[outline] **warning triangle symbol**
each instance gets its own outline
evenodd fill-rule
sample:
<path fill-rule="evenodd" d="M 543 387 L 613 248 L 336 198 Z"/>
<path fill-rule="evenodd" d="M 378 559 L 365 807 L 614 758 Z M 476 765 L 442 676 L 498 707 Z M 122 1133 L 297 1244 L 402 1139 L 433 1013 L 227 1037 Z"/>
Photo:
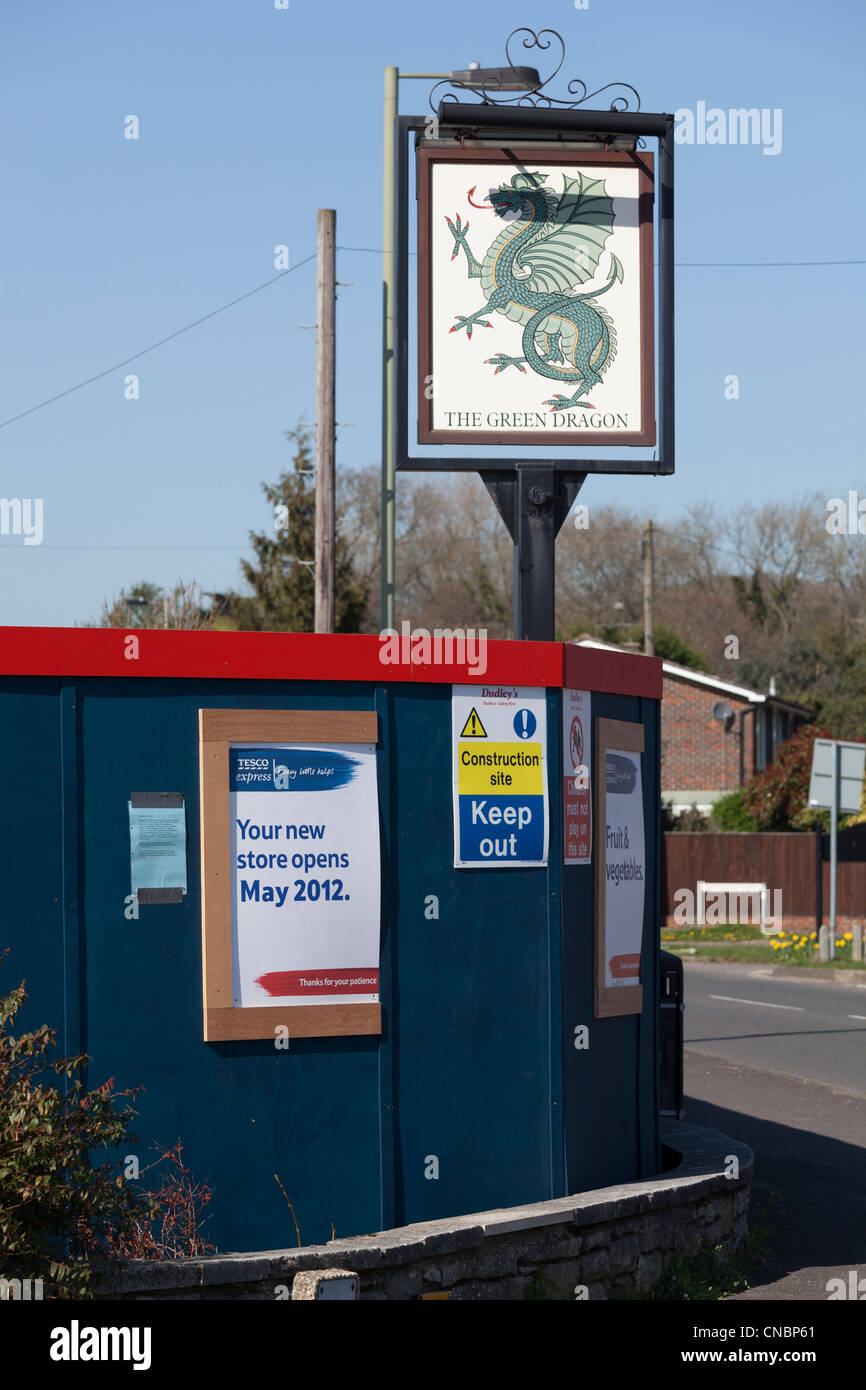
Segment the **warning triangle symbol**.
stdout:
<path fill-rule="evenodd" d="M 482 723 L 474 707 L 473 707 L 465 723 L 460 735 L 461 738 L 486 738 L 487 735 Z"/>

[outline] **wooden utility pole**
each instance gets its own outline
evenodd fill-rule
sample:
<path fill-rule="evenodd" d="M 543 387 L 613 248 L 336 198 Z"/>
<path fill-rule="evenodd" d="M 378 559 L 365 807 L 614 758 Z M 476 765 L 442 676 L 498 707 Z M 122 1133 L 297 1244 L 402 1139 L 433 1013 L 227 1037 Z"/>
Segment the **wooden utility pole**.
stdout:
<path fill-rule="evenodd" d="M 316 632 L 333 632 L 335 621 L 335 264 L 336 210 L 326 209 L 318 211 L 317 312 L 316 496 L 315 521 L 315 593 L 314 626 Z"/>
<path fill-rule="evenodd" d="M 644 528 L 644 534 L 642 543 L 643 563 L 644 611 L 644 640 L 643 649 L 645 655 L 654 656 L 654 606 L 653 583 L 653 526 L 651 520 L 646 520 Z"/>

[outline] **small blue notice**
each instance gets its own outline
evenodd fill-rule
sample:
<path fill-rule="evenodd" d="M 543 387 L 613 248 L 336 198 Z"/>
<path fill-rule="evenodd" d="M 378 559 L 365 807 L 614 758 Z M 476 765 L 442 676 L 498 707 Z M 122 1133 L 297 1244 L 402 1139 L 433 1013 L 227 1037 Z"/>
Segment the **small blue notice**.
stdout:
<path fill-rule="evenodd" d="M 133 894 L 142 889 L 179 889 L 184 895 L 187 891 L 186 840 L 185 808 L 170 807 L 136 806 L 129 802 L 131 865 L 131 887 Z"/>

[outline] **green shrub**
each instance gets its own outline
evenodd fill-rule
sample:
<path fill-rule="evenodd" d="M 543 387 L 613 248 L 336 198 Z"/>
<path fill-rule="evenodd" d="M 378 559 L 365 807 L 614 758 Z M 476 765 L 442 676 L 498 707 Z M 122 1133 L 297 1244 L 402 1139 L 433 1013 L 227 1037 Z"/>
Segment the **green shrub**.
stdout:
<path fill-rule="evenodd" d="M 88 1092 L 77 1076 L 64 1094 L 49 1080 L 51 1075 L 71 1077 L 88 1062 L 84 1055 L 51 1061 L 45 1056 L 56 1040 L 54 1031 L 46 1026 L 15 1038 L 9 1028 L 26 997 L 23 985 L 0 999 L 0 1278 L 41 1278 L 50 1296 L 80 1298 L 92 1296 L 94 1279 L 114 1261 L 129 1259 L 174 1259 L 210 1254 L 216 1249 L 201 1234 L 203 1210 L 213 1199 L 207 1184 L 197 1184 L 183 1161 L 181 1140 L 169 1148 L 156 1144 L 157 1158 L 136 1173 L 139 1178 L 166 1163 L 159 1182 L 151 1191 L 136 1187 L 117 1161 L 93 1165 L 97 1152 L 135 1141 L 127 1128 L 135 1111 L 130 1103 L 143 1087 L 115 1093 L 113 1079 Z"/>
<path fill-rule="evenodd" d="M 662 803 L 661 825 L 662 831 L 671 832 L 689 833 L 707 832 L 712 828 L 708 817 L 696 807 L 688 807 L 677 814 L 669 804 Z"/>
<path fill-rule="evenodd" d="M 818 738 L 827 738 L 831 736 L 828 729 L 810 725 L 800 727 L 791 738 L 780 745 L 772 765 L 757 776 L 743 789 L 744 805 L 753 816 L 759 830 L 778 830 L 783 831 L 809 828 L 816 821 L 816 812 L 808 807 L 808 798 L 814 740 Z"/>
<path fill-rule="evenodd" d="M 712 817 L 714 828 L 729 832 L 745 832 L 759 830 L 758 822 L 746 807 L 744 800 L 744 790 L 740 788 L 721 797 L 714 803 Z"/>
<path fill-rule="evenodd" d="M 64 1095 L 50 1080 L 50 1074 L 72 1078 L 87 1062 L 85 1055 L 50 1060 L 46 1053 L 55 1045 L 55 1032 L 46 1025 L 16 1038 L 9 1029 L 26 997 L 23 984 L 0 1000 L 0 1275 L 6 1278 L 42 1278 L 51 1296 L 87 1298 L 92 1292 L 92 1280 L 101 1258 L 127 1237 L 133 1239 L 143 1220 L 149 1224 L 160 1212 L 157 1202 L 128 1183 L 116 1163 L 94 1166 L 90 1156 L 129 1140 L 128 1125 L 135 1112 L 130 1102 L 142 1088 L 114 1093 L 113 1079 L 88 1092 L 76 1076 Z"/>

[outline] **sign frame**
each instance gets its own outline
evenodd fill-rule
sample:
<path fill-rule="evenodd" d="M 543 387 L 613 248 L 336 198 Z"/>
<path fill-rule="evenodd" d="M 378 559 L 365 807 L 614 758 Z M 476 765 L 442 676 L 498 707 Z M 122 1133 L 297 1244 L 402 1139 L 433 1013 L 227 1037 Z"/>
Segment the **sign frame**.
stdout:
<path fill-rule="evenodd" d="M 443 101 L 440 107 L 437 139 L 424 141 L 430 129 L 430 117 L 411 115 L 395 117 L 395 161 L 394 392 L 389 407 L 393 417 L 395 471 L 478 472 L 485 478 L 504 480 L 528 468 L 546 467 L 583 481 L 588 474 L 672 475 L 675 471 L 674 320 L 674 117 L 670 114 L 634 114 L 615 111 L 500 111 L 490 107 L 455 106 Z M 465 457 L 413 454 L 409 445 L 409 323 L 410 285 L 417 277 L 410 251 L 409 143 L 413 135 L 415 146 L 470 144 L 476 152 L 533 146 L 549 141 L 553 152 L 566 141 L 581 142 L 587 153 L 617 137 L 657 137 L 658 272 L 654 293 L 657 306 L 656 381 L 658 443 L 650 460 L 630 456 L 592 458 L 587 451 L 560 442 L 558 452 L 551 447 L 547 458 L 500 455 Z M 501 119 L 504 129 L 498 132 L 494 122 Z M 615 451 L 615 439 L 604 450 Z"/>
<path fill-rule="evenodd" d="M 251 710 L 199 708 L 202 917 L 202 976 L 204 1041 L 213 1042 L 274 1038 L 276 1027 L 285 1026 L 290 1037 L 324 1037 L 381 1034 L 381 1003 L 306 1004 L 241 1007 L 233 1004 L 232 971 L 233 939 L 229 749 L 231 743 L 266 743 L 379 744 L 378 715 L 375 711 L 315 710 Z"/>
<path fill-rule="evenodd" d="M 440 140 L 420 140 L 417 151 L 418 251 L 418 370 L 419 444 L 495 445 L 570 448 L 589 446 L 613 447 L 630 446 L 654 447 L 657 442 L 655 411 L 654 278 L 653 258 L 654 156 L 645 152 L 584 150 L 522 143 L 509 148 L 479 148 L 475 145 L 453 144 Z M 640 430 L 615 434 L 589 429 L 576 437 L 574 432 L 541 429 L 503 432 L 494 428 L 465 431 L 434 426 L 435 395 L 425 391 L 425 383 L 435 379 L 432 320 L 433 258 L 431 243 L 433 208 L 433 169 L 436 164 L 463 164 L 490 165 L 491 177 L 497 181 L 543 164 L 550 166 L 599 166 L 599 177 L 602 169 L 634 169 L 637 174 L 640 358 Z M 557 382 L 539 380 L 539 394 L 555 389 Z"/>
<path fill-rule="evenodd" d="M 595 820 L 595 1018 L 604 1018 L 640 1014 L 643 1008 L 643 984 L 608 987 L 606 981 L 607 941 L 605 873 L 607 860 L 607 820 L 606 807 L 607 789 L 606 762 L 608 749 L 641 755 L 645 752 L 644 724 L 598 717 L 595 721 L 595 793 L 593 810 Z M 646 880 L 644 880 L 643 919 L 641 923 L 641 968 L 643 964 L 643 940 L 646 921 Z M 644 816 L 644 866 L 646 862 L 647 823 Z"/>
<path fill-rule="evenodd" d="M 816 738 L 813 743 L 808 800 L 809 809 L 833 810 L 832 791 L 835 782 L 836 790 L 836 810 L 843 814 L 856 814 L 860 811 L 866 758 L 866 744 L 860 741 L 823 739 Z"/>

